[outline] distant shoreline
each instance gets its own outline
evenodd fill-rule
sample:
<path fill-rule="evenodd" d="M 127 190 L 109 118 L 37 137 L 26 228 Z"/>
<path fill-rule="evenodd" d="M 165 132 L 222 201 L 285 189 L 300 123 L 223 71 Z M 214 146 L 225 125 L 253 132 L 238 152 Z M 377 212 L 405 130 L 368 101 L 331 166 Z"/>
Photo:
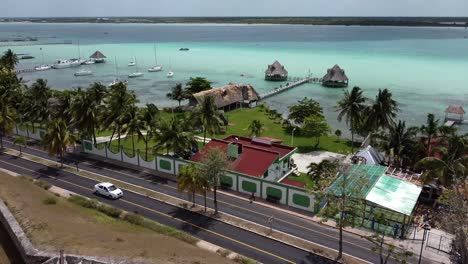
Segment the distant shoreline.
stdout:
<path fill-rule="evenodd" d="M 74 23 L 119 24 L 235 24 L 258 25 L 317 25 L 340 26 L 383 26 L 406 27 L 468 27 L 468 17 L 372 17 L 78 17 L 56 18 L 50 17 L 48 18 L 0 18 L 0 22 L 50 23 Z"/>

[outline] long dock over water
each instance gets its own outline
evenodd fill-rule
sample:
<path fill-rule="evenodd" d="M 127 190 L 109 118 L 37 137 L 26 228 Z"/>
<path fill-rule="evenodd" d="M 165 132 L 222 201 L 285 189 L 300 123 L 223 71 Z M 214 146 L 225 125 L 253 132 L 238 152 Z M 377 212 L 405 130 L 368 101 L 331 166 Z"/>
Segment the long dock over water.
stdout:
<path fill-rule="evenodd" d="M 260 99 L 262 100 L 278 94 L 282 92 L 286 91 L 306 83 L 320 83 L 323 81 L 319 78 L 313 78 L 309 76 L 310 77 L 302 78 L 304 79 L 295 78 L 299 80 L 297 80 L 284 86 L 277 87 L 271 90 L 260 95 Z"/>

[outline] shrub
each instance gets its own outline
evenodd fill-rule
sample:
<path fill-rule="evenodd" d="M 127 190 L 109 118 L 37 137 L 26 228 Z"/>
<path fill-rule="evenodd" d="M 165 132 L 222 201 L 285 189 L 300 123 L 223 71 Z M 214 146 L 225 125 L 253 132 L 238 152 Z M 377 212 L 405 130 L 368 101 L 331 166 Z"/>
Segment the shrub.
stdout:
<path fill-rule="evenodd" d="M 257 264 L 257 262 L 256 261 L 246 257 L 238 255 L 234 260 L 235 262 L 243 264 Z"/>
<path fill-rule="evenodd" d="M 105 205 L 103 204 L 99 204 L 97 209 L 101 212 L 109 216 L 114 218 L 118 218 L 122 213 L 122 210 L 114 207 L 112 206 Z"/>
<path fill-rule="evenodd" d="M 48 183 L 44 181 L 40 180 L 37 180 L 33 182 L 35 183 L 35 184 L 40 187 L 46 190 L 50 189 L 51 188 L 51 184 Z"/>
<path fill-rule="evenodd" d="M 143 224 L 144 220 L 142 216 L 132 213 L 127 213 L 123 215 L 122 219 L 132 224 L 143 226 Z"/>
<path fill-rule="evenodd" d="M 98 201 L 90 199 L 77 195 L 73 195 L 67 199 L 71 202 L 86 208 L 97 209 L 98 207 Z"/>
<path fill-rule="evenodd" d="M 57 200 L 53 197 L 49 197 L 45 198 L 42 202 L 43 204 L 48 205 L 52 205 L 57 203 Z"/>

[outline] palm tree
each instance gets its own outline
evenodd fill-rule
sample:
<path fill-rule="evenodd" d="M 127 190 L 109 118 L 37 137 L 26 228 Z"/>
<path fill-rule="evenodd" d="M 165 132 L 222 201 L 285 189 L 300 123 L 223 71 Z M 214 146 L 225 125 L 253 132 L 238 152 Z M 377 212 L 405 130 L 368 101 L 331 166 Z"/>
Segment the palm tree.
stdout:
<path fill-rule="evenodd" d="M 141 119 L 141 114 L 139 111 L 138 107 L 134 106 L 129 108 L 126 112 L 126 124 L 125 124 L 127 136 L 131 136 L 132 142 L 132 148 L 133 156 L 135 156 L 135 143 L 134 136 L 137 135 L 137 136 L 142 134 L 144 129 L 145 129 L 145 125 L 143 121 Z"/>
<path fill-rule="evenodd" d="M 187 92 L 183 90 L 181 82 L 175 85 L 177 86 L 172 87 L 171 92 L 169 93 L 167 93 L 166 97 L 169 99 L 178 101 L 179 107 L 181 106 L 181 101 L 182 101 L 188 98 Z"/>
<path fill-rule="evenodd" d="M 34 82 L 28 90 L 27 88 L 25 96 L 28 104 L 26 111 L 26 118 L 32 122 L 33 128 L 34 133 L 34 126 L 38 121 L 41 125 L 48 120 L 49 114 L 49 109 L 48 100 L 51 98 L 52 92 L 45 79 L 37 79 L 35 83 Z"/>
<path fill-rule="evenodd" d="M 454 181 L 457 175 L 468 175 L 468 134 L 460 136 L 454 133 L 448 137 L 441 139 L 438 146 L 433 149 L 433 153 L 437 153 L 436 157 L 425 157 L 415 164 L 415 169 L 424 169 L 423 180 L 427 182 L 436 178 L 443 186 L 450 186 Z"/>
<path fill-rule="evenodd" d="M 61 165 L 63 168 L 63 159 L 64 153 L 68 146 L 72 145 L 75 141 L 73 136 L 68 131 L 66 124 L 61 118 L 50 121 L 47 125 L 46 132 L 42 140 L 42 144 L 47 150 L 50 155 L 57 155 L 60 159 Z"/>
<path fill-rule="evenodd" d="M 393 158 L 394 163 L 398 167 L 402 167 L 405 162 L 413 159 L 417 155 L 418 145 L 419 143 L 416 138 L 416 136 L 419 128 L 413 127 L 406 129 L 406 125 L 405 121 L 399 120 L 397 124 L 389 128 L 387 133 L 381 133 L 376 136 L 379 140 L 379 144 L 386 153 Z"/>
<path fill-rule="evenodd" d="M 196 142 L 193 133 L 184 129 L 183 123 L 178 119 L 171 119 L 173 120 L 165 121 L 161 122 L 158 138 L 156 140 L 157 143 L 155 147 L 156 150 L 166 150 L 168 155 L 170 150 L 172 150 L 174 154 L 183 155 L 185 151 L 190 150 Z"/>
<path fill-rule="evenodd" d="M 11 134 L 15 126 L 16 114 L 16 112 L 14 108 L 10 105 L 6 94 L 2 94 L 1 96 L 0 94 L 0 148 L 3 148 L 3 137 L 6 135 Z"/>
<path fill-rule="evenodd" d="M 395 123 L 396 112 L 399 111 L 398 104 L 396 101 L 392 99 L 392 95 L 387 88 L 383 90 L 379 89 L 378 95 L 377 95 L 374 103 L 368 109 L 366 124 L 369 129 L 374 130 L 378 130 L 379 128 L 386 129 L 390 129 Z"/>
<path fill-rule="evenodd" d="M 427 116 L 427 120 L 425 125 L 421 126 L 420 130 L 421 132 L 425 137 L 427 141 L 426 142 L 426 156 L 429 157 L 431 153 L 431 148 L 433 141 L 432 143 L 433 138 L 437 137 L 440 127 L 438 118 L 436 121 L 434 114 L 429 113 Z"/>
<path fill-rule="evenodd" d="M 203 144 L 206 145 L 206 137 L 207 133 L 211 134 L 219 133 L 220 127 L 220 122 L 214 96 L 206 96 L 202 101 L 196 111 L 197 120 L 200 126 L 203 128 L 204 138 Z"/>
<path fill-rule="evenodd" d="M 249 135 L 252 136 L 258 137 L 259 136 L 264 132 L 264 126 L 261 122 L 260 120 L 253 120 L 249 126 L 248 128 L 249 130 Z"/>
<path fill-rule="evenodd" d="M 73 127 L 79 130 L 82 136 L 89 137 L 93 137 L 94 145 L 96 146 L 95 126 L 97 121 L 96 115 L 95 108 L 92 102 L 88 93 L 81 93 L 74 97 L 69 110 L 71 114 L 71 123 Z"/>
<path fill-rule="evenodd" d="M 197 166 L 193 164 L 188 165 L 184 166 L 179 170 L 179 175 L 177 175 L 178 191 L 182 192 L 186 190 L 192 194 L 192 207 L 195 207 L 196 202 L 195 199 L 195 193 L 204 193 L 204 181 Z"/>
<path fill-rule="evenodd" d="M 313 163 L 315 162 L 310 163 L 307 167 L 308 171 L 307 174 L 315 183 L 317 187 L 321 187 L 319 185 L 320 180 L 329 179 L 330 179 L 335 175 L 337 170 L 337 166 L 336 163 L 328 160 L 324 160 L 319 163 Z"/>
<path fill-rule="evenodd" d="M 141 117 L 140 117 L 144 127 L 142 130 L 146 131 L 146 134 L 143 134 L 141 130 L 139 134 L 138 135 L 139 139 L 143 140 L 145 144 L 145 160 L 148 161 L 148 145 L 151 140 L 153 140 L 154 136 L 158 134 L 159 133 L 158 129 L 159 121 L 160 123 L 159 116 L 159 109 L 153 104 L 147 104 L 145 108 L 142 111 Z"/>
<path fill-rule="evenodd" d="M 353 87 L 353 88 L 350 94 L 348 90 L 344 90 L 344 95 L 342 99 L 338 101 L 336 108 L 335 110 L 339 112 L 338 117 L 338 121 L 342 122 L 343 116 L 345 119 L 347 124 L 350 128 L 352 138 L 351 141 L 352 153 L 354 153 L 354 136 L 357 124 L 361 123 L 363 114 L 365 108 L 365 104 L 366 98 L 362 94 L 362 90 L 358 87 Z"/>
<path fill-rule="evenodd" d="M 100 106 L 102 104 L 108 93 L 108 90 L 106 86 L 99 82 L 95 82 L 88 88 L 87 92 L 96 106 Z"/>
<path fill-rule="evenodd" d="M 27 138 L 23 136 L 16 136 L 14 139 L 13 144 L 19 147 L 20 153 L 20 157 L 22 154 L 22 148 L 26 148 L 27 144 Z"/>
<path fill-rule="evenodd" d="M 0 66 L 2 66 L 8 69 L 9 70 L 14 70 L 15 66 L 19 63 L 17 55 L 10 49 L 6 50 L 3 55 L 0 59 Z"/>

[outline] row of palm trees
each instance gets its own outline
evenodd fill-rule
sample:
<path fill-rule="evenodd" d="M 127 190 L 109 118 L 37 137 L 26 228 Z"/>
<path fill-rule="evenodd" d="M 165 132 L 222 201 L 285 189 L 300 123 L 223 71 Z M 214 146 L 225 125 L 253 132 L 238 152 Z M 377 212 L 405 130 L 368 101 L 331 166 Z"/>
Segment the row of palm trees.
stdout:
<path fill-rule="evenodd" d="M 439 120 L 432 114 L 428 114 L 426 124 L 419 127 L 407 127 L 405 121 L 395 120 L 398 109 L 398 103 L 392 98 L 392 94 L 386 89 L 380 90 L 373 101 L 363 96 L 363 91 L 358 87 L 354 87 L 351 91 L 345 90 L 343 98 L 338 101 L 336 108 L 339 121 L 345 120 L 350 128 L 353 142 L 355 133 L 363 135 L 370 134 L 373 142 L 390 157 L 391 164 L 399 168 L 404 167 L 419 170 L 424 170 L 424 180 L 428 181 L 436 179 L 445 186 L 450 185 L 458 175 L 466 175 L 468 171 L 468 134 L 458 135 L 456 128 L 439 125 Z"/>

